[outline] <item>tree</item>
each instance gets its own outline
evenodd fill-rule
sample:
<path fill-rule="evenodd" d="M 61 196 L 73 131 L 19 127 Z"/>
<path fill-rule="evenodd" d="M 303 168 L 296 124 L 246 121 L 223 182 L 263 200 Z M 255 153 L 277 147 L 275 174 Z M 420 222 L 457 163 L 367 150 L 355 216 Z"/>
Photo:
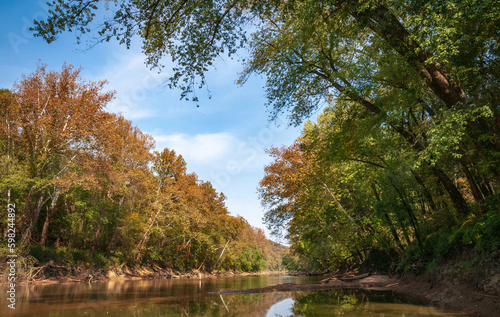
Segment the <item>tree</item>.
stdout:
<path fill-rule="evenodd" d="M 17 229 L 22 237 L 21 245 L 42 263 L 51 261 L 91 264 L 104 267 L 123 264 L 160 266 L 181 269 L 229 269 L 260 270 L 264 268 L 267 244 L 262 231 L 256 230 L 241 218 L 230 216 L 226 207 L 224 194 L 218 193 L 210 183 L 200 180 L 196 174 L 187 172 L 184 158 L 168 148 L 152 153 L 155 141 L 119 115 L 108 113 L 103 109 L 113 97 L 114 92 L 102 92 L 105 82 L 85 82 L 80 77 L 80 70 L 65 64 L 60 72 L 47 70 L 45 65 L 39 65 L 34 72 L 26 76 L 10 90 L 0 90 L 0 190 L 8 193 L 0 198 L 5 204 L 14 201 L 21 214 Z M 240 249 L 246 256 L 237 258 L 246 264 L 231 262 Z M 8 220 L 5 214 L 0 220 L 3 224 Z"/>
<path fill-rule="evenodd" d="M 31 237 L 31 233 L 39 218 L 41 209 L 45 202 L 50 201 L 41 233 L 40 244 L 46 244 L 49 226 L 55 214 L 57 205 L 60 195 L 68 189 L 73 182 L 78 182 L 73 173 L 78 169 L 75 164 L 87 157 L 85 153 L 97 149 L 96 138 L 103 108 L 113 97 L 113 93 L 101 93 L 105 82 L 84 83 L 79 77 L 80 70 L 76 70 L 70 65 L 63 65 L 61 72 L 47 71 L 45 65 L 40 65 L 35 72 L 23 78 L 21 82 L 14 85 L 12 91 L 14 108 L 11 115 L 14 119 L 14 125 L 15 129 L 11 129 L 10 138 L 16 141 L 16 154 L 19 160 L 25 162 L 31 187 L 28 194 L 22 217 L 26 227 L 23 231 L 23 242 L 28 243 Z M 32 198 L 38 196 L 33 211 L 30 212 Z"/>
<path fill-rule="evenodd" d="M 274 160 L 265 170 L 265 175 L 260 184 L 259 193 L 263 205 L 267 210 L 264 219 L 270 229 L 276 231 L 287 230 L 292 252 L 300 258 L 303 266 L 310 269 L 336 269 L 343 265 L 358 264 L 373 265 L 377 269 L 386 269 L 393 263 L 423 256 L 435 256 L 441 252 L 444 241 L 455 241 L 470 224 L 471 219 L 478 219 L 478 226 L 484 226 L 480 219 L 488 218 L 491 212 L 497 214 L 497 209 L 491 209 L 484 215 L 480 214 L 484 211 L 475 207 L 467 220 L 450 208 L 450 197 L 443 194 L 444 185 L 434 174 L 433 167 L 421 164 L 415 167 L 419 154 L 407 147 L 407 142 L 389 126 L 377 123 L 380 119 L 359 111 L 361 105 L 352 100 L 335 100 L 318 118 L 316 123 L 307 122 L 300 138 L 291 147 L 273 148 L 269 151 Z M 454 179 L 470 204 L 474 201 L 472 190 L 467 187 L 466 175 L 462 175 Z M 446 164 L 447 169 L 456 168 L 453 164 Z M 494 205 L 495 197 L 489 201 Z"/>
<path fill-rule="evenodd" d="M 267 209 L 264 220 L 275 235 L 284 230 L 288 232 L 287 237 L 291 243 L 292 250 L 298 254 L 309 263 L 309 268 L 318 269 L 330 269 L 342 262 L 347 258 L 364 256 L 376 233 L 376 220 L 369 217 L 373 215 L 368 202 L 362 201 L 365 199 L 363 189 L 354 188 L 350 180 L 355 167 L 352 163 L 335 164 L 319 161 L 312 152 L 304 151 L 304 139 L 287 148 L 272 148 L 269 153 L 275 158 L 274 162 L 265 168 L 266 174 L 260 184 L 259 192 L 262 203 Z"/>
<path fill-rule="evenodd" d="M 291 121 L 297 124 L 312 114 L 316 108 L 332 97 L 350 99 L 362 106 L 361 111 L 380 118 L 380 124 L 391 126 L 422 158 L 441 182 L 457 211 L 464 216 L 470 211 L 462 192 L 456 187 L 441 162 L 448 162 L 450 157 L 465 176 L 475 201 L 480 204 L 492 193 L 488 188 L 500 181 L 498 158 L 500 143 L 498 118 L 498 68 L 498 36 L 497 1 L 451 1 L 431 4 L 420 1 L 269 1 L 179 1 L 167 2 L 150 0 L 137 2 L 126 1 L 116 5 L 114 15 L 107 19 L 99 32 L 103 41 L 115 38 L 128 45 L 134 33 L 142 37 L 148 65 L 162 67 L 162 57 L 168 53 L 176 63 L 170 85 L 183 87 L 183 98 L 194 91 L 195 83 L 204 84 L 204 74 L 215 58 L 225 52 L 232 54 L 240 47 L 249 47 L 251 55 L 239 81 L 243 83 L 251 73 L 256 72 L 267 76 L 267 95 L 273 116 L 289 110 Z M 34 31 L 49 42 L 67 28 L 85 34 L 92 29 L 90 25 L 99 9 L 95 1 L 60 1 L 51 5 L 55 10 L 46 21 L 35 21 Z M 247 41 L 244 27 L 250 20 L 255 25 L 251 41 Z"/>

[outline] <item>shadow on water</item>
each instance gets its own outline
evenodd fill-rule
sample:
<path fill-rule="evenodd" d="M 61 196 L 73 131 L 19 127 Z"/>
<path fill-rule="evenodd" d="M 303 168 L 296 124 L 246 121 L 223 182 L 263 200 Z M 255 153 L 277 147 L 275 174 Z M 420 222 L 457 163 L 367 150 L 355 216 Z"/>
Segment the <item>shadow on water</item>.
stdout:
<path fill-rule="evenodd" d="M 11 315 L 30 317 L 73 317 L 84 316 L 88 317 L 101 316 L 111 317 L 198 316 L 312 316 L 457 316 L 457 313 L 447 313 L 432 307 L 407 304 L 405 300 L 394 296 L 389 292 L 372 292 L 360 290 L 336 290 L 309 292 L 283 292 L 248 294 L 218 295 L 211 292 L 257 288 L 283 283 L 310 283 L 317 282 L 318 278 L 271 276 L 256 276 L 209 279 L 192 279 L 121 281 L 112 281 L 104 283 L 18 286 L 16 290 L 16 310 L 8 309 L 6 296 L 0 297 L 0 316 Z M 6 288 L 0 288 L 1 294 L 6 294 Z"/>

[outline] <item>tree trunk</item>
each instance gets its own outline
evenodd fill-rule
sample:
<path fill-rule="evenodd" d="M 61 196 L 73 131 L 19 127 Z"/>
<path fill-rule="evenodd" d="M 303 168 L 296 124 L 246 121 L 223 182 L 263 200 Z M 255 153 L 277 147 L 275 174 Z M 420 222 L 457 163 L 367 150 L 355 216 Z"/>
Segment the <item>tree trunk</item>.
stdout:
<path fill-rule="evenodd" d="M 46 218 L 42 231 L 41 239 L 40 241 L 40 245 L 44 246 L 45 245 L 47 240 L 48 230 L 50 223 L 52 220 L 56 210 L 57 201 L 60 194 L 60 193 L 59 189 L 56 189 L 53 195 L 51 204 L 47 212 Z"/>
<path fill-rule="evenodd" d="M 479 183 L 479 186 L 481 190 L 481 192 L 486 193 L 485 196 L 488 197 L 494 195 L 494 193 L 491 188 L 487 181 L 486 182 L 483 178 Z"/>
<path fill-rule="evenodd" d="M 421 187 L 424 195 L 432 211 L 437 211 L 437 208 L 433 199 L 432 195 L 425 185 L 419 174 L 412 168 L 410 166 L 410 170 L 417 182 Z"/>
<path fill-rule="evenodd" d="M 163 209 L 159 209 L 155 214 L 153 209 L 152 214 L 150 218 L 148 227 L 145 232 L 143 236 L 136 247 L 136 251 L 137 253 L 135 257 L 135 259 L 138 263 L 140 261 L 142 257 L 141 252 L 143 248 L 148 240 L 150 231 L 154 224 L 159 214 L 162 210 Z"/>
<path fill-rule="evenodd" d="M 391 184 L 397 193 L 401 200 L 404 206 L 407 211 L 410 221 L 411 224 L 414 230 L 415 236 L 417 240 L 417 242 L 422 253 L 423 255 L 424 251 L 423 246 L 421 240 L 420 234 L 418 228 L 418 223 L 416 218 L 410 206 L 406 201 L 404 197 L 401 192 L 393 182 L 391 182 Z"/>
<path fill-rule="evenodd" d="M 98 241 L 101 234 L 101 227 L 99 226 L 96 231 L 93 238 L 91 246 L 91 256 L 92 256 L 96 248 L 97 246 L 98 248 Z M 98 224 L 100 225 L 103 223 L 101 222 Z"/>
<path fill-rule="evenodd" d="M 485 197 L 484 196 L 481 192 L 471 173 L 469 169 L 466 165 L 462 163 L 462 170 L 464 173 L 468 181 L 470 189 L 475 201 L 480 205 L 484 202 Z"/>
<path fill-rule="evenodd" d="M 430 168 L 431 169 L 445 189 L 449 196 L 453 205 L 457 212 L 460 218 L 464 218 L 469 212 L 469 208 L 465 200 L 462 195 L 458 190 L 454 183 L 451 180 L 444 172 L 444 171 L 436 165 Z"/>
<path fill-rule="evenodd" d="M 404 237 L 406 241 L 407 245 L 411 245 L 411 240 L 408 233 L 407 227 L 404 222 L 399 213 L 396 213 L 396 216 L 399 223 Z"/>
<path fill-rule="evenodd" d="M 352 217 L 349 214 L 343 207 L 338 200 L 335 195 L 326 184 L 315 172 L 312 173 L 316 176 L 317 180 L 321 182 L 322 186 L 328 193 L 332 198 L 335 203 L 339 209 L 353 225 L 354 227 L 359 228 L 359 227 Z"/>
<path fill-rule="evenodd" d="M 113 248 L 117 238 L 118 238 L 120 224 L 121 224 L 120 218 L 119 218 L 116 224 L 112 237 L 109 242 L 108 245 L 108 250 L 110 250 Z M 124 195 L 120 198 L 119 203 L 119 214 L 122 215 L 125 197 Z"/>
<path fill-rule="evenodd" d="M 400 240 L 396 230 L 392 221 L 390 218 L 389 214 L 385 211 L 384 210 L 383 214 L 388 226 L 389 226 L 392 235 L 399 249 L 398 253 L 402 254 L 404 248 Z M 374 184 L 372 184 L 372 188 L 376 199 L 379 203 L 381 200 Z"/>
<path fill-rule="evenodd" d="M 33 192 L 35 188 L 35 185 L 31 186 L 31 187 L 27 196 L 21 217 L 21 226 L 24 227 L 28 227 L 31 221 L 30 218 L 31 201 L 33 197 Z M 25 232 L 25 230 L 22 231 Z"/>
<path fill-rule="evenodd" d="M 30 244 L 31 237 L 33 229 L 33 227 L 37 225 L 41 209 L 45 202 L 44 199 L 45 193 L 45 189 L 42 189 L 33 213 L 29 219 L 28 227 L 27 227 L 22 236 L 22 240 L 21 240 L 23 245 L 27 245 Z"/>
<path fill-rule="evenodd" d="M 436 95 L 441 100 L 449 107 L 454 107 L 459 101 L 464 104 L 468 104 L 468 99 L 465 93 L 457 83 L 446 76 L 439 68 L 436 62 L 433 61 L 429 62 L 430 55 L 419 45 L 417 41 L 412 40 L 409 33 L 394 14 L 386 7 L 382 4 L 378 3 L 366 8 L 363 11 L 359 10 L 362 4 L 360 0 L 349 3 L 352 5 L 349 12 L 359 23 L 369 28 L 375 33 L 385 40 L 395 51 L 399 53 L 414 70 L 421 76 Z M 346 1 L 335 1 L 340 8 Z"/>
<path fill-rule="evenodd" d="M 226 243 L 216 263 L 214 267 L 216 268 L 220 260 L 221 259 L 224 252 L 227 246 L 231 240 L 230 238 Z"/>

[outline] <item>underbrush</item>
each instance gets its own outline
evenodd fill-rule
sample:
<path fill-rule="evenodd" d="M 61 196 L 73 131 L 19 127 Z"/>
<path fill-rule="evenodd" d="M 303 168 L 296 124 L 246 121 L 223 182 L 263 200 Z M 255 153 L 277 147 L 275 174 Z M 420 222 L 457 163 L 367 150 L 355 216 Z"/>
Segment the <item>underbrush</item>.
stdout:
<path fill-rule="evenodd" d="M 500 268 L 498 264 L 500 260 L 500 215 L 497 209 L 498 203 L 496 196 L 484 203 L 484 213 L 472 214 L 459 225 L 442 232 L 436 232 L 427 236 L 424 241 L 424 255 L 415 246 L 407 249 L 403 257 L 398 264 L 396 272 L 402 274 L 411 272 L 428 276 L 430 280 L 445 282 L 460 282 L 477 288 L 486 290 L 491 293 L 500 294 L 500 284 L 496 281 L 500 279 Z"/>
<path fill-rule="evenodd" d="M 437 278 L 441 276 L 445 279 L 452 281 L 458 278 L 464 282 L 481 288 L 493 277 L 500 273 L 500 268 L 498 264 L 500 260 L 500 214 L 497 207 L 499 198 L 495 196 L 484 203 L 482 209 L 472 213 L 462 222 L 444 230 L 433 228 L 424 228 L 422 235 L 422 249 L 414 240 L 404 251 L 393 249 L 382 249 L 375 247 L 365 250 L 363 258 L 350 256 L 349 259 L 360 259 L 354 262 L 337 262 L 329 270 L 330 272 L 355 268 L 359 272 L 385 273 L 402 275 L 410 273 L 418 275 L 422 274 L 433 275 Z M 290 270 L 304 270 L 305 259 L 302 259 L 296 255 L 289 253 L 282 258 L 282 265 Z"/>
<path fill-rule="evenodd" d="M 71 249 L 64 247 L 56 247 L 36 245 L 30 245 L 28 248 L 28 254 L 37 260 L 41 264 L 53 263 L 58 265 L 75 266 L 83 265 L 84 266 L 94 268 L 106 268 L 114 265 L 118 265 L 122 262 L 121 254 L 111 253 L 113 254 L 107 254 L 99 251 L 91 252 L 85 250 Z"/>
<path fill-rule="evenodd" d="M 15 258 L 9 257 L 8 256 L 10 253 L 8 247 L 2 247 L 0 250 L 0 282 L 14 281 L 13 279 L 9 279 L 11 273 L 15 274 L 15 280 L 16 281 L 24 280 L 25 279 L 32 274 L 34 265 L 35 266 L 37 262 L 35 258 L 27 254 L 21 250 L 17 253 Z M 9 261 L 12 261 L 12 259 L 15 259 L 15 268 L 12 272 Z"/>

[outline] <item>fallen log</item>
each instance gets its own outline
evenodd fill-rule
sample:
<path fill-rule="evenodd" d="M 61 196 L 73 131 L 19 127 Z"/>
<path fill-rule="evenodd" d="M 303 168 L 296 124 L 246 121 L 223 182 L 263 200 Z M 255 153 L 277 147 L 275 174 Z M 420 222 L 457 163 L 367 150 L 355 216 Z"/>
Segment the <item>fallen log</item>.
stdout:
<path fill-rule="evenodd" d="M 338 279 L 342 281 L 348 282 L 351 281 L 359 280 L 367 277 L 371 275 L 370 273 L 367 273 L 359 275 L 350 277 L 350 276 L 339 277 Z"/>

